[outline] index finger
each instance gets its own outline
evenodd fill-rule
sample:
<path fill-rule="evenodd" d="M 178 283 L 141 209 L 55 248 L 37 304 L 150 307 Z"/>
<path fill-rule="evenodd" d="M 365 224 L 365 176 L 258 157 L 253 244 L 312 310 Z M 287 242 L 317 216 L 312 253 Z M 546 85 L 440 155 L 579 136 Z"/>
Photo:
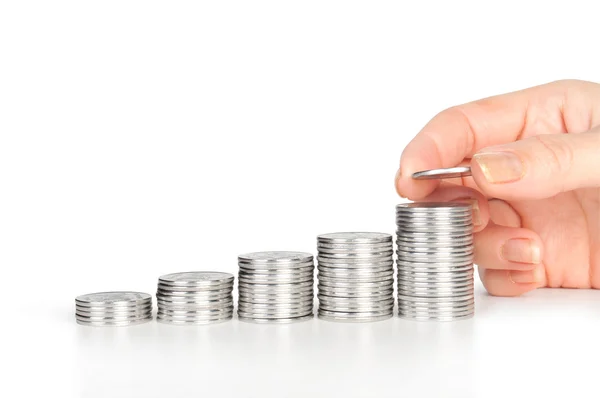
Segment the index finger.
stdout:
<path fill-rule="evenodd" d="M 564 92 L 564 85 L 556 82 L 480 100 L 450 108 L 436 115 L 417 135 L 407 146 L 401 156 L 400 168 L 396 178 L 396 189 L 401 196 L 414 200 L 419 200 L 434 192 L 440 181 L 430 180 L 420 181 L 412 179 L 412 174 L 418 171 L 439 168 L 453 167 L 470 158 L 479 150 L 486 147 L 515 141 L 521 136 L 526 125 L 529 103 L 537 99 L 548 98 Z M 557 112 L 560 113 L 560 109 L 557 105 Z"/>

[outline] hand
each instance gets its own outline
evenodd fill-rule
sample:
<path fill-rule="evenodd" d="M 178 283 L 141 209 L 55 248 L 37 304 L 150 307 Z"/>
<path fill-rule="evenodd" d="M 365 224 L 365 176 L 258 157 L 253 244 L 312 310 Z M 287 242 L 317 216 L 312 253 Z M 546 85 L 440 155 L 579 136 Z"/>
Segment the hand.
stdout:
<path fill-rule="evenodd" d="M 404 150 L 396 178 L 396 189 L 401 196 L 416 201 L 433 201 L 472 200 L 474 204 L 475 241 L 475 259 L 483 284 L 491 295 L 516 296 L 539 287 L 600 288 L 600 84 L 571 80 L 551 83 L 450 108 L 434 117 Z M 418 181 L 411 178 L 412 173 L 422 170 L 455 166 L 461 164 L 470 164 L 473 176 L 443 181 Z"/>

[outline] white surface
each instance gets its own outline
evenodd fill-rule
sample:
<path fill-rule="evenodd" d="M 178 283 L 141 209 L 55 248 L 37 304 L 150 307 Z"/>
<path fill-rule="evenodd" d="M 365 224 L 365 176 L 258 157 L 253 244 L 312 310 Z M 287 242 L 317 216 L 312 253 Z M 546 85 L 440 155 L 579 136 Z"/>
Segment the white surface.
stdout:
<path fill-rule="evenodd" d="M 7 1 L 0 3 L 0 263 L 3 269 L 2 362 L 5 366 L 1 396 L 188 396 L 194 395 L 295 396 L 397 396 L 536 396 L 598 391 L 595 366 L 587 361 L 598 357 L 599 292 L 540 291 L 519 299 L 478 298 L 478 316 L 470 322 L 438 325 L 392 320 L 376 324 L 350 325 L 315 321 L 282 327 L 262 326 L 233 322 L 207 328 L 174 328 L 153 323 L 128 329 L 100 330 L 77 327 L 73 318 L 73 297 L 95 291 L 126 289 L 153 292 L 159 274 L 190 270 L 236 271 L 236 254 L 268 249 L 314 251 L 317 233 L 357 230 L 394 232 L 394 177 L 402 148 L 435 113 L 455 104 L 558 79 L 573 78 L 600 81 L 597 15 L 588 2 L 442 2 L 311 1 L 123 2 Z"/>

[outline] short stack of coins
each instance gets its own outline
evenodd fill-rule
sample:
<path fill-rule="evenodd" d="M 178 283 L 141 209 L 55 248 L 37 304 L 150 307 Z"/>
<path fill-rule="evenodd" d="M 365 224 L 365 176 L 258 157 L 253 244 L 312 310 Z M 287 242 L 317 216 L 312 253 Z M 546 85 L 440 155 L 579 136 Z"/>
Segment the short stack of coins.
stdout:
<path fill-rule="evenodd" d="M 259 323 L 287 323 L 309 319 L 313 318 L 314 276 L 314 259 L 311 253 L 279 251 L 270 251 L 245 254 L 238 257 L 239 270 L 238 283 L 238 318 L 243 321 Z"/>
<path fill-rule="evenodd" d="M 76 321 L 80 324 L 90 326 L 129 326 L 149 322 L 152 318 L 152 298 L 150 294 L 135 292 L 130 292 L 117 291 L 113 292 L 105 292 L 88 294 L 76 297 L 75 301 L 76 305 Z"/>
<path fill-rule="evenodd" d="M 393 316 L 394 299 L 393 294 L 393 243 L 391 235 L 382 233 L 356 232 L 332 233 L 318 236 L 317 242 L 318 248 L 318 292 L 319 306 L 318 315 L 320 319 L 345 322 L 367 322 L 387 319 Z"/>
<path fill-rule="evenodd" d="M 178 325 L 193 325 L 212 324 L 232 320 L 234 306 L 232 293 L 234 282 L 234 276 L 228 273 L 220 272 L 182 272 L 160 276 L 156 295 L 158 308 L 157 321 L 162 323 Z"/>
<path fill-rule="evenodd" d="M 428 320 L 449 321 L 470 318 L 474 313 L 474 275 L 473 263 L 474 255 L 473 238 L 472 205 L 464 203 L 408 203 L 396 205 L 397 245 L 398 312 L 400 317 L 416 320 Z"/>

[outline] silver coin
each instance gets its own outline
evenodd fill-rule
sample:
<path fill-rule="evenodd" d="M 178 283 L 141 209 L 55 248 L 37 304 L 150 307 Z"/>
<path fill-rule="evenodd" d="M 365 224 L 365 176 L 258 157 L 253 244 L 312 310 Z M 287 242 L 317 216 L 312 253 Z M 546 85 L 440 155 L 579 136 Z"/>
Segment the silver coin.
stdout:
<path fill-rule="evenodd" d="M 393 260 L 391 259 L 386 261 L 380 262 L 358 263 L 331 263 L 323 261 L 320 261 L 318 267 L 324 268 L 335 269 L 346 269 L 350 270 L 359 269 L 375 269 L 382 268 L 393 267 Z"/>
<path fill-rule="evenodd" d="M 309 320 L 314 318 L 313 314 L 300 317 L 289 318 L 271 319 L 262 319 L 240 316 L 238 314 L 238 319 L 243 322 L 249 323 L 264 324 L 284 324 L 301 322 Z"/>
<path fill-rule="evenodd" d="M 370 273 L 331 273 L 323 271 L 319 271 L 317 278 L 320 280 L 324 280 L 332 282 L 338 281 L 345 282 L 355 281 L 358 282 L 383 281 L 392 278 L 394 273 L 393 270 L 388 270 L 390 271 L 379 272 L 368 274 Z"/>
<path fill-rule="evenodd" d="M 459 273 L 466 271 L 472 270 L 474 266 L 473 262 L 469 261 L 461 264 L 455 263 L 442 262 L 434 263 L 414 263 L 403 261 L 398 260 L 398 271 L 419 272 L 427 272 L 436 273 L 440 272 Z"/>
<path fill-rule="evenodd" d="M 254 297 L 275 298 L 284 298 L 288 297 L 290 298 L 306 296 L 314 294 L 314 287 L 306 287 L 299 290 L 291 290 L 287 289 L 281 290 L 274 290 L 258 291 L 242 287 L 238 292 L 240 297 L 249 297 L 256 296 Z"/>
<path fill-rule="evenodd" d="M 353 289 L 333 288 L 323 287 L 319 288 L 318 295 L 324 295 L 332 297 L 367 297 L 384 296 L 389 294 L 393 294 L 393 284 L 379 289 Z"/>
<path fill-rule="evenodd" d="M 160 302 L 163 304 L 179 304 L 177 305 L 186 304 L 206 304 L 215 303 L 223 301 L 232 300 L 233 298 L 232 292 L 228 294 L 219 295 L 201 296 L 188 296 L 184 297 L 174 296 L 166 296 L 157 294 L 157 303 Z"/>
<path fill-rule="evenodd" d="M 392 241 L 392 236 L 386 233 L 368 232 L 340 232 L 336 233 L 331 233 L 319 235 L 317 238 L 318 242 L 325 243 L 371 243 L 388 242 Z"/>
<path fill-rule="evenodd" d="M 325 271 L 319 271 L 317 275 L 317 279 L 322 280 L 330 279 L 334 281 L 338 280 L 343 282 L 356 281 L 358 282 L 363 281 L 369 281 L 386 280 L 390 277 L 393 277 L 394 270 L 389 268 L 389 270 L 377 272 L 361 272 L 335 272 L 333 273 Z"/>
<path fill-rule="evenodd" d="M 227 284 L 215 285 L 210 288 L 206 287 L 202 288 L 187 286 L 169 286 L 159 283 L 156 287 L 162 291 L 164 291 L 176 293 L 181 292 L 185 293 L 188 292 L 207 293 L 215 291 L 224 290 L 233 290 L 233 284 Z"/>
<path fill-rule="evenodd" d="M 255 280 L 280 280 L 284 281 L 286 280 L 303 279 L 310 278 L 314 276 L 314 269 L 310 269 L 312 270 L 307 271 L 291 273 L 283 273 L 261 274 L 254 274 L 242 271 L 239 272 L 238 277 L 241 278 Z"/>
<path fill-rule="evenodd" d="M 191 296 L 205 296 L 214 295 L 229 294 L 233 291 L 232 287 L 228 287 L 219 289 L 209 290 L 181 291 L 168 290 L 163 288 L 159 286 L 157 289 L 157 292 L 163 295 L 168 296 L 188 297 Z"/>
<path fill-rule="evenodd" d="M 360 313 L 352 312 L 331 311 L 325 310 L 318 310 L 319 317 L 330 317 L 335 318 L 341 320 L 368 320 L 377 319 L 388 316 L 389 317 L 394 312 L 391 310 L 380 311 L 364 312 L 358 312 Z"/>
<path fill-rule="evenodd" d="M 474 309 L 471 309 L 459 311 L 434 312 L 428 311 L 418 311 L 402 308 L 398 308 L 398 315 L 403 315 L 421 317 L 435 317 L 433 318 L 447 317 L 466 316 L 474 314 Z"/>
<path fill-rule="evenodd" d="M 266 309 L 270 308 L 277 309 L 293 309 L 310 307 L 314 307 L 314 301 L 310 300 L 290 302 L 266 302 L 268 303 L 242 300 L 238 301 L 238 306 L 250 306 L 253 308 L 261 308 Z"/>
<path fill-rule="evenodd" d="M 212 325 L 227 322 L 231 320 L 233 315 L 223 318 L 219 318 L 207 320 L 174 320 L 166 318 L 157 318 L 158 323 L 176 326 L 193 326 Z"/>
<path fill-rule="evenodd" d="M 164 324 L 175 325 L 200 325 L 215 324 L 225 322 L 231 320 L 233 316 L 233 312 L 232 314 L 226 316 L 220 317 L 197 319 L 192 318 L 190 319 L 175 319 L 167 316 L 163 316 L 157 317 L 157 322 Z"/>
<path fill-rule="evenodd" d="M 302 297 L 311 296 L 314 294 L 314 288 L 310 288 L 302 290 L 296 291 L 288 291 L 284 290 L 280 291 L 259 291 L 247 290 L 243 288 L 239 291 L 239 297 L 258 298 L 278 298 L 282 299 L 286 298 L 290 298 L 290 299 Z"/>
<path fill-rule="evenodd" d="M 326 275 L 330 277 L 340 276 L 341 277 L 351 277 L 358 276 L 356 277 L 364 276 L 377 275 L 381 273 L 387 273 L 393 271 L 393 266 L 378 267 L 360 268 L 352 268 L 348 269 L 340 268 L 332 268 L 325 266 L 318 266 L 318 275 Z"/>
<path fill-rule="evenodd" d="M 411 210 L 412 211 L 397 211 L 395 216 L 397 221 L 402 220 L 409 222 L 417 221 L 418 222 L 431 222 L 466 221 L 471 221 L 473 216 L 472 207 L 469 210 L 468 206 L 459 212 L 449 213 L 445 211 L 437 212 L 427 211 L 423 212 Z"/>
<path fill-rule="evenodd" d="M 157 314 L 157 321 L 165 320 L 171 322 L 185 322 L 189 323 L 200 322 L 207 322 L 218 321 L 222 319 L 229 318 L 233 318 L 233 312 L 225 313 L 216 316 L 192 317 L 174 317 L 169 315 L 163 314 Z"/>
<path fill-rule="evenodd" d="M 256 268 L 248 268 L 244 266 L 239 265 L 239 271 L 247 274 L 256 275 L 263 275 L 267 276 L 274 275 L 287 275 L 305 272 L 312 272 L 314 269 L 314 263 L 310 263 L 309 265 L 302 265 L 297 267 L 293 267 L 277 268 L 276 266 L 272 267 Z"/>
<path fill-rule="evenodd" d="M 283 251 L 265 251 L 263 252 L 258 252 L 243 254 L 238 257 L 238 261 L 245 263 L 255 264 L 292 263 L 305 263 L 313 260 L 313 255 L 305 252 Z"/>
<path fill-rule="evenodd" d="M 319 279 L 318 283 L 318 287 L 340 288 L 361 289 L 378 289 L 387 287 L 393 285 L 393 277 L 387 280 L 367 281 L 369 282 L 353 281 L 347 282 L 336 280 L 330 281 Z"/>
<path fill-rule="evenodd" d="M 232 299 L 224 302 L 212 303 L 207 303 L 181 304 L 161 303 L 157 304 L 159 309 L 184 310 L 202 310 L 219 309 L 226 308 L 235 304 Z"/>
<path fill-rule="evenodd" d="M 176 318 L 177 317 L 211 317 L 216 315 L 219 316 L 225 313 L 233 312 L 233 306 L 223 308 L 219 309 L 212 309 L 190 310 L 176 310 L 165 308 L 159 308 L 158 311 L 159 314 L 166 315 Z"/>
<path fill-rule="evenodd" d="M 109 317 L 134 316 L 145 314 L 152 312 L 152 307 L 146 307 L 138 309 L 123 311 L 106 311 L 92 310 L 92 311 L 76 308 L 75 314 L 85 316 L 91 316 L 98 317 L 96 316 Z"/>
<path fill-rule="evenodd" d="M 238 317 L 253 319 L 275 319 L 298 318 L 307 316 L 313 314 L 313 310 L 311 307 L 310 309 L 302 312 L 298 312 L 290 311 L 285 312 L 265 313 L 250 312 L 242 311 L 238 309 Z"/>
<path fill-rule="evenodd" d="M 419 180 L 441 179 L 458 178 L 471 176 L 471 168 L 467 166 L 459 166 L 457 167 L 445 168 L 426 170 L 413 173 L 412 178 Z"/>
<path fill-rule="evenodd" d="M 418 316 L 432 316 L 436 317 L 445 316 L 463 316 L 468 315 L 474 313 L 474 307 L 461 309 L 443 310 L 435 311 L 428 309 L 423 310 L 401 307 L 399 307 L 398 312 L 402 314 Z"/>
<path fill-rule="evenodd" d="M 361 313 L 379 311 L 393 311 L 394 303 L 393 300 L 388 303 L 384 304 L 364 303 L 338 303 L 334 304 L 327 302 L 319 303 L 319 310 L 322 311 L 343 312 L 352 313 Z"/>
<path fill-rule="evenodd" d="M 409 281 L 398 279 L 398 286 L 406 286 L 412 288 L 433 288 L 437 289 L 442 288 L 459 288 L 469 286 L 473 287 L 474 279 L 471 275 L 470 279 L 459 280 L 441 281 L 415 281 L 413 280 Z"/>
<path fill-rule="evenodd" d="M 379 312 L 387 311 L 393 313 L 394 303 L 384 306 L 351 306 L 353 307 L 330 306 L 323 304 L 319 306 L 319 311 L 341 312 L 344 313 L 355 313 L 360 314 L 364 313 Z"/>
<path fill-rule="evenodd" d="M 418 279 L 439 280 L 448 280 L 468 278 L 474 275 L 474 267 L 465 268 L 459 272 L 447 272 L 443 271 L 431 270 L 431 268 L 427 268 L 428 272 L 416 271 L 401 269 L 403 268 L 398 269 L 397 274 L 398 278 L 404 278 L 418 280 Z"/>
<path fill-rule="evenodd" d="M 412 277 L 400 275 L 397 276 L 397 281 L 400 285 L 400 283 L 409 285 L 412 283 L 418 283 L 423 284 L 434 283 L 432 284 L 442 283 L 465 282 L 474 283 L 474 278 L 473 274 L 468 274 L 464 276 L 460 275 L 456 277 L 452 278 L 430 277 L 432 278 L 422 277 Z"/>
<path fill-rule="evenodd" d="M 310 277 L 305 277 L 293 279 L 284 279 L 280 280 L 268 279 L 257 279 L 243 278 L 239 278 L 239 283 L 243 283 L 247 285 L 255 285 L 257 284 L 262 286 L 267 285 L 273 286 L 290 285 L 296 285 L 302 283 L 311 282 L 309 283 L 314 283 L 314 276 L 311 275 Z"/>
<path fill-rule="evenodd" d="M 393 299 L 393 293 L 392 291 L 380 294 L 366 295 L 338 295 L 326 293 L 319 293 L 317 297 L 319 301 L 323 301 L 335 303 L 335 302 L 344 303 L 350 302 L 359 303 L 366 302 L 364 303 Z"/>
<path fill-rule="evenodd" d="M 471 208 L 471 204 L 460 202 L 415 202 L 411 203 L 404 203 L 396 205 L 396 211 L 399 212 L 403 212 L 403 211 L 411 213 L 430 211 L 433 212 L 440 212 L 444 211 L 451 212 L 457 212 L 464 211 Z"/>
<path fill-rule="evenodd" d="M 148 313 L 148 314 L 130 317 L 94 317 L 79 315 L 75 315 L 75 319 L 80 322 L 91 323 L 107 324 L 111 323 L 116 325 L 117 324 L 125 323 L 130 322 L 136 322 L 142 320 L 149 319 L 147 318 L 152 318 L 152 313 Z"/>
<path fill-rule="evenodd" d="M 433 317 L 431 316 L 427 317 L 423 317 L 408 315 L 399 314 L 399 317 L 407 320 L 420 321 L 428 321 L 447 322 L 465 320 L 472 318 L 474 314 L 458 317 L 459 316 L 439 317 Z"/>
<path fill-rule="evenodd" d="M 387 307 L 390 305 L 394 305 L 395 299 L 391 295 L 385 298 L 375 300 L 371 299 L 350 299 L 346 298 L 342 299 L 330 298 L 319 298 L 319 306 L 338 307 L 356 307 L 360 308 L 372 306 L 375 307 Z M 352 312 L 351 310 L 346 312 Z"/>
<path fill-rule="evenodd" d="M 335 265 L 345 268 L 352 268 L 352 264 L 357 268 L 365 268 L 370 266 L 375 267 L 381 267 L 387 265 L 394 260 L 391 254 L 390 256 L 382 257 L 374 259 L 368 260 L 370 259 L 360 258 L 353 259 L 349 258 L 345 259 L 340 259 L 326 258 L 319 256 L 318 261 L 319 266 L 328 266 L 335 267 Z"/>
<path fill-rule="evenodd" d="M 112 327 L 133 326 L 143 324 L 151 321 L 153 317 L 149 316 L 151 317 L 139 319 L 134 321 L 129 321 L 107 322 L 92 322 L 80 319 L 76 319 L 76 321 L 79 325 L 97 327 Z"/>
<path fill-rule="evenodd" d="M 442 255 L 463 256 L 470 255 L 474 253 L 474 249 L 473 245 L 465 246 L 443 247 L 426 247 L 412 246 L 400 244 L 398 246 L 397 252 L 406 253 L 416 253 L 420 255 Z"/>
<path fill-rule="evenodd" d="M 410 302 L 444 302 L 442 303 L 451 302 L 456 302 L 465 301 L 469 300 L 474 299 L 474 293 L 461 294 L 453 296 L 445 297 L 421 297 L 409 295 L 402 294 L 398 294 L 398 301 L 399 303 L 403 301 Z"/>
<path fill-rule="evenodd" d="M 81 306 L 112 306 L 145 304 L 152 299 L 151 295 L 145 293 L 124 291 L 116 291 L 112 292 L 103 292 L 87 294 L 76 297 L 75 302 Z"/>
<path fill-rule="evenodd" d="M 159 283 L 162 283 L 166 285 L 181 286 L 201 286 L 217 284 L 233 283 L 234 279 L 234 275 L 223 272 L 212 272 L 198 271 L 196 272 L 183 272 L 167 274 L 159 277 Z"/>
<path fill-rule="evenodd" d="M 313 313 L 313 305 L 309 306 L 292 308 L 268 308 L 249 306 L 242 306 L 238 307 L 238 314 L 242 312 L 242 316 L 247 316 L 251 313 L 253 318 L 287 318 L 311 314 Z"/>
<path fill-rule="evenodd" d="M 449 261 L 456 262 L 473 261 L 474 257 L 474 253 L 457 253 L 441 252 L 427 253 L 416 251 L 410 251 L 399 249 L 397 252 L 397 256 L 404 260 L 413 260 L 416 262 L 438 262 Z"/>
<path fill-rule="evenodd" d="M 416 299 L 412 301 L 401 300 L 397 303 L 400 306 L 435 309 L 469 307 L 468 306 L 474 305 L 475 301 L 473 297 L 469 299 L 460 301 L 434 302 L 420 301 L 416 301 Z"/>
<path fill-rule="evenodd" d="M 254 284 L 240 282 L 238 287 L 238 291 L 269 293 L 284 292 L 297 293 L 312 290 L 314 285 L 314 281 L 309 281 L 307 282 L 296 283 L 280 284 L 274 284 L 270 285 L 266 284 Z"/>
<path fill-rule="evenodd" d="M 416 241 L 402 240 L 399 238 L 397 242 L 396 250 L 400 247 L 415 248 L 445 249 L 448 248 L 465 248 L 474 247 L 474 243 L 472 237 L 467 240 L 461 241 L 457 239 L 453 241 L 452 240 L 440 241 L 436 242 L 432 240 L 428 241 Z"/>
<path fill-rule="evenodd" d="M 425 295 L 426 296 L 452 295 L 453 296 L 463 294 L 471 293 L 473 290 L 473 286 L 469 285 L 457 287 L 435 287 L 431 286 L 423 287 L 419 287 L 412 285 L 408 286 L 404 285 L 398 285 L 398 292 L 408 293 L 413 296 Z"/>
<path fill-rule="evenodd" d="M 473 225 L 472 218 L 456 219 L 438 219 L 424 220 L 410 219 L 402 217 L 396 217 L 397 229 L 408 229 L 413 230 L 423 228 L 438 230 L 447 230 L 447 229 L 460 231 L 472 229 Z"/>
<path fill-rule="evenodd" d="M 331 253 L 336 254 L 334 253 L 355 252 L 359 253 L 366 252 L 376 252 L 387 251 L 393 246 L 393 242 L 389 240 L 389 242 L 373 244 L 342 243 L 334 244 L 325 243 L 317 242 L 317 248 L 319 252 Z"/>
<path fill-rule="evenodd" d="M 369 260 L 374 259 L 387 257 L 393 255 L 393 245 L 389 244 L 391 245 L 385 250 L 375 251 L 370 251 L 352 252 L 348 251 L 340 252 L 330 252 L 323 250 L 319 250 L 319 254 L 318 257 L 327 258 L 341 259 L 350 258 L 365 258 Z"/>

